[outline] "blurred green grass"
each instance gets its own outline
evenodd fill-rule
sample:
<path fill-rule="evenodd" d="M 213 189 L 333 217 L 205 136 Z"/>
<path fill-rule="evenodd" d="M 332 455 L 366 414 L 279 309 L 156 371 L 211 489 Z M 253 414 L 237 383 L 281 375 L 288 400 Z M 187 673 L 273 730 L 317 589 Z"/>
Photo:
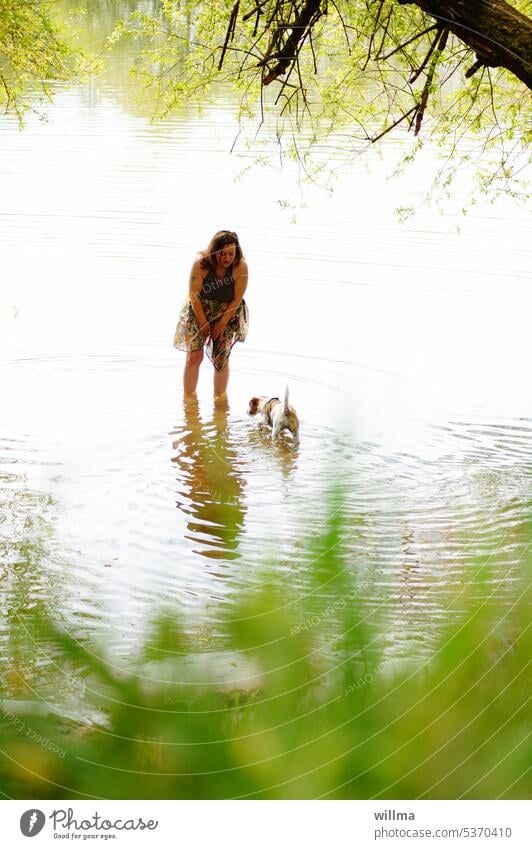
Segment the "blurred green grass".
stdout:
<path fill-rule="evenodd" d="M 304 591 L 280 577 L 273 562 L 252 588 L 240 588 L 223 611 L 216 637 L 206 636 L 177 609 L 155 612 L 150 633 L 140 654 L 117 667 L 104 648 L 64 632 L 38 602 L 11 620 L 11 662 L 1 677 L 0 728 L 0 791 L 13 798 L 272 798 L 277 799 L 352 798 L 527 798 L 530 794 L 530 661 L 532 654 L 530 623 L 530 532 L 523 546 L 522 572 L 505 585 L 488 570 L 497 552 L 480 560 L 472 553 L 468 579 L 458 604 L 449 596 L 449 620 L 427 658 L 408 664 L 391 661 L 382 650 L 384 625 L 364 600 L 356 579 L 357 570 L 343 550 L 345 529 L 340 495 L 331 500 L 328 527 L 302 540 L 309 562 Z M 79 691 L 81 721 L 50 709 L 28 658 L 44 658 L 49 679 L 46 692 Z"/>

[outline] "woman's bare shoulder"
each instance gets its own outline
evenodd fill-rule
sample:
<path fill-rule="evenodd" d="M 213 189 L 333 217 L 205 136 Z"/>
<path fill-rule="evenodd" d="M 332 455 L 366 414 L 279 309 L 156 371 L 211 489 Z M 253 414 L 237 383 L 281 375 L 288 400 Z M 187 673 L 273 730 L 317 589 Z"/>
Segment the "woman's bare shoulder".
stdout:
<path fill-rule="evenodd" d="M 248 274 L 249 270 L 247 261 L 243 256 L 237 266 L 236 264 L 234 267 L 234 276 L 241 276 L 245 274 Z"/>
<path fill-rule="evenodd" d="M 192 265 L 189 278 L 189 285 L 192 291 L 200 291 L 207 272 L 207 270 L 201 266 L 202 255 L 198 254 L 195 258 Z"/>
<path fill-rule="evenodd" d="M 196 274 L 201 274 L 201 276 L 204 276 L 206 272 L 206 268 L 202 264 L 203 258 L 203 254 L 199 253 L 194 257 L 191 270 L 191 273 Z"/>

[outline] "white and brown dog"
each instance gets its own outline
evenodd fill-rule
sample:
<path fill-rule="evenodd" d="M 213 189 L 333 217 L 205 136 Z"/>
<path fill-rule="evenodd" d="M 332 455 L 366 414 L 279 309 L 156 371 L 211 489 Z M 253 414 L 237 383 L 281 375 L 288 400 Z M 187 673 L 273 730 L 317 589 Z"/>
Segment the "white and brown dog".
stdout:
<path fill-rule="evenodd" d="M 284 400 L 282 403 L 278 397 L 256 396 L 251 398 L 249 403 L 248 410 L 249 415 L 261 414 L 261 423 L 272 428 L 272 441 L 276 440 L 281 431 L 286 429 L 290 431 L 293 437 L 293 442 L 294 446 L 299 446 L 299 421 L 295 410 L 288 402 L 288 388 L 286 386 Z"/>

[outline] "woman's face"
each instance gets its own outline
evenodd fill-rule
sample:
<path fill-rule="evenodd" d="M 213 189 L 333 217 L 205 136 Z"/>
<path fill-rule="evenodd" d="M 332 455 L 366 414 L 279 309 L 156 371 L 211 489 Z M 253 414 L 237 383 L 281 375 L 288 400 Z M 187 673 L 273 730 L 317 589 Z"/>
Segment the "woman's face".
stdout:
<path fill-rule="evenodd" d="M 222 267 L 226 269 L 234 262 L 236 255 L 236 244 L 229 244 L 224 246 L 221 250 L 217 252 L 217 264 Z"/>

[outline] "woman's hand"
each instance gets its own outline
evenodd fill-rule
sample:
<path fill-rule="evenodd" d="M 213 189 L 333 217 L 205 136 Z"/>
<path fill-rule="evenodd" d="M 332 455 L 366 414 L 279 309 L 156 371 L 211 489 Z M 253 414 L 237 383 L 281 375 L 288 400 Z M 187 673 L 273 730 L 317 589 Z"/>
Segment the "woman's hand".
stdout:
<path fill-rule="evenodd" d="M 211 330 L 210 325 L 207 321 L 206 323 L 200 326 L 200 332 L 202 336 L 204 343 L 206 343 L 208 339 L 211 334 Z"/>
<path fill-rule="evenodd" d="M 224 319 L 219 319 L 214 325 L 210 332 L 211 338 L 214 340 L 218 338 L 222 335 L 225 330 L 227 323 Z"/>

